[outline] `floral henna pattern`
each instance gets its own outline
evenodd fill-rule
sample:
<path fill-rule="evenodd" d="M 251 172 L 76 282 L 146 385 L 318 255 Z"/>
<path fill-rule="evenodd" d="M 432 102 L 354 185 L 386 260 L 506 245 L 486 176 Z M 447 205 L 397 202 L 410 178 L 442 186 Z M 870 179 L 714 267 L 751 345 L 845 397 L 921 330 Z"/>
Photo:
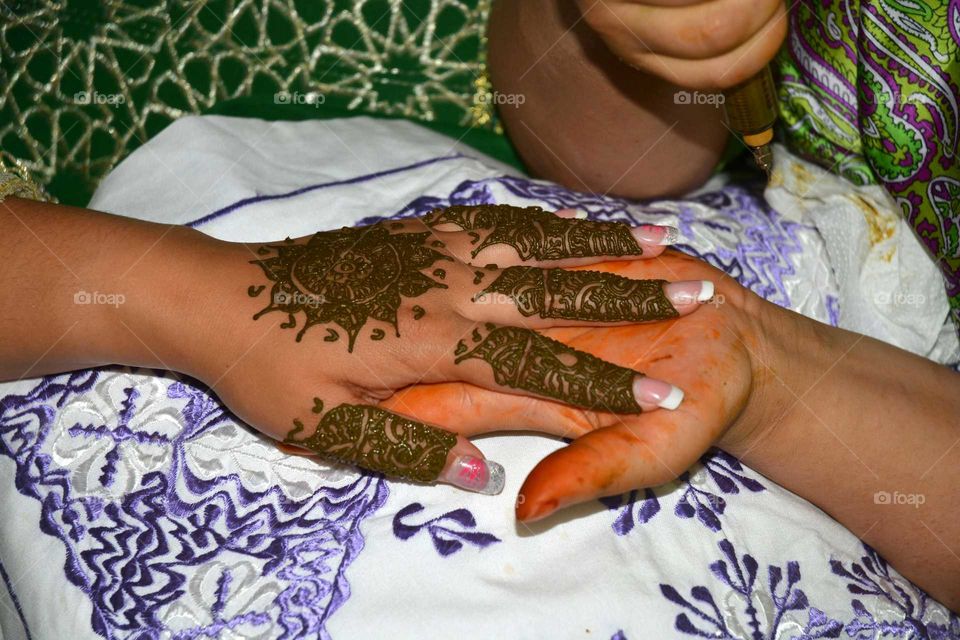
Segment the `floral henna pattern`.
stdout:
<path fill-rule="evenodd" d="M 357 335 L 370 318 L 391 324 L 397 336 L 397 314 L 402 298 L 418 297 L 432 288 L 447 288 L 421 272 L 439 261 L 453 259 L 426 245 L 430 233 L 390 233 L 383 224 L 316 233 L 305 244 L 288 240 L 282 244 L 261 246 L 257 253 L 268 257 L 253 261 L 273 283 L 270 304 L 255 315 L 254 319 L 275 310 L 289 314 L 283 328 L 297 327 L 297 314 L 302 313 L 305 319 L 296 337 L 299 342 L 310 327 L 318 324 L 333 323 L 343 328 L 349 338 L 348 349 L 352 353 Z M 252 297 L 259 296 L 265 287 L 250 286 L 247 293 Z M 383 339 L 383 330 L 371 334 L 372 339 Z M 336 332 L 331 332 L 328 342 L 336 340 Z"/>
<path fill-rule="evenodd" d="M 455 364 L 471 359 L 481 359 L 492 367 L 495 381 L 501 385 L 534 393 L 580 407 L 620 413 L 642 413 L 633 393 L 633 381 L 638 372 L 609 363 L 590 354 L 576 350 L 558 341 L 548 338 L 528 329 L 507 326 L 501 327 L 487 323 L 482 330 L 475 329 L 472 336 L 472 348 L 462 339 L 455 350 Z"/>
<path fill-rule="evenodd" d="M 523 316 L 609 322 L 628 321 L 651 321 L 678 317 L 678 313 L 663 291 L 664 280 L 634 280 L 613 274 L 591 271 L 570 271 L 522 266 L 508 267 L 487 289 L 477 295 L 476 301 L 482 301 L 492 294 L 502 294 L 511 298 Z"/>
<path fill-rule="evenodd" d="M 485 247 L 503 243 L 514 248 L 522 260 L 557 260 L 580 257 L 642 255 L 643 250 L 630 233 L 630 228 L 622 223 L 561 218 L 538 207 L 523 208 L 507 205 L 486 205 L 468 206 L 459 205 L 431 211 L 423 220 L 431 228 L 444 224 L 453 224 L 470 233 L 474 247 L 470 255 L 475 258 Z M 484 237 L 479 232 L 487 232 Z"/>
<path fill-rule="evenodd" d="M 312 434 L 302 439 L 297 438 L 305 428 L 301 421 L 294 420 L 295 427 L 285 438 L 286 443 L 309 449 L 322 456 L 396 477 L 423 482 L 435 481 L 445 466 L 448 453 L 458 441 L 454 434 L 392 413 L 374 406 L 341 404 L 326 412 L 321 418 Z M 315 398 L 313 413 L 323 413 L 323 403 Z"/>

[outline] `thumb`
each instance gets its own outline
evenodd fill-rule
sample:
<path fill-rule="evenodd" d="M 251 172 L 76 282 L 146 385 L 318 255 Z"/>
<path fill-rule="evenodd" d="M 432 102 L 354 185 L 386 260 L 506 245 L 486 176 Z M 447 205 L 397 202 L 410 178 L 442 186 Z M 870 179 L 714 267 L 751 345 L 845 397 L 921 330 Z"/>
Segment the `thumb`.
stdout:
<path fill-rule="evenodd" d="M 520 490 L 516 510 L 517 520 L 527 522 L 542 519 L 563 507 L 636 489 L 659 485 L 674 479 L 695 463 L 711 443 L 709 436 L 702 431 L 698 434 L 695 425 L 681 425 L 682 419 L 650 413 L 642 416 L 632 424 L 621 423 L 590 432 L 543 459 L 529 474 Z"/>

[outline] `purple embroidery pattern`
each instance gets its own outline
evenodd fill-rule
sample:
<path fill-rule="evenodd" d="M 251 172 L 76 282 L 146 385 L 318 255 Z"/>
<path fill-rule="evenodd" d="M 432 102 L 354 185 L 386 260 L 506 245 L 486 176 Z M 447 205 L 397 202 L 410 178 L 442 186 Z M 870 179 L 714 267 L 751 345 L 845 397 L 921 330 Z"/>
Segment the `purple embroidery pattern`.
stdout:
<path fill-rule="evenodd" d="M 195 640 L 199 638 L 218 638 L 223 630 L 234 630 L 245 627 L 262 627 L 270 623 L 270 617 L 263 613 L 250 612 L 227 618 L 223 617 L 224 610 L 229 594 L 232 577 L 230 570 L 224 570 L 217 582 L 216 599 L 211 609 L 211 613 L 214 620 L 211 624 L 195 627 L 177 632 L 172 636 L 172 640 Z"/>
<path fill-rule="evenodd" d="M 121 453 L 121 444 L 129 440 L 137 443 L 166 444 L 170 440 L 163 434 L 132 430 L 129 425 L 136 409 L 136 404 L 139 394 L 135 388 L 129 386 L 125 391 L 126 397 L 118 414 L 117 427 L 111 428 L 105 424 L 97 426 L 76 424 L 67 431 L 71 436 L 87 435 L 99 438 L 109 438 L 114 442 L 107 452 L 105 458 L 105 464 L 101 467 L 102 473 L 99 479 L 104 486 L 111 486 L 114 482 L 117 466 Z"/>
<path fill-rule="evenodd" d="M 691 589 L 689 600 L 668 584 L 660 584 L 662 596 L 686 611 L 675 616 L 675 630 L 689 635 L 734 640 L 748 637 L 754 640 L 779 637 L 777 632 L 789 611 L 805 611 L 808 607 L 807 595 L 798 587 L 801 577 L 799 564 L 793 560 L 786 564 L 786 579 L 782 567 L 771 565 L 767 568 L 766 585 L 758 584 L 758 562 L 749 554 L 738 557 L 732 543 L 725 539 L 718 544 L 723 557 L 709 565 L 712 575 L 742 600 L 742 610 L 734 609 L 726 600 L 722 600 L 726 611 L 722 611 L 715 598 L 707 587 L 697 585 Z M 767 611 L 764 619 L 755 605 L 757 597 L 770 599 L 773 608 Z"/>
<path fill-rule="evenodd" d="M 187 460 L 186 443 L 229 422 L 223 408 L 202 389 L 182 382 L 162 380 L 162 397 L 142 397 L 157 387 L 157 379 L 131 379 L 126 372 L 95 370 L 47 377 L 23 395 L 9 394 L 0 401 L 0 453 L 16 462 L 16 490 L 41 502 L 41 531 L 62 540 L 68 557 L 64 566 L 67 579 L 86 593 L 93 604 L 92 629 L 106 638 L 140 634 L 189 638 L 215 635 L 228 628 L 241 635 L 261 634 L 265 624 L 277 625 L 282 638 L 327 637 L 325 623 L 350 595 L 344 572 L 364 546 L 359 524 L 383 505 L 389 492 L 385 480 L 367 475 L 319 489 L 301 500 L 292 500 L 278 486 L 262 492 L 249 491 L 235 474 L 208 480 L 196 475 Z M 169 463 L 162 470 L 144 473 L 132 491 L 118 494 L 107 491 L 92 495 L 76 490 L 70 469 L 58 466 L 50 450 L 65 438 L 110 441 L 111 447 L 100 478 L 105 486 L 113 482 L 120 442 L 142 438 L 169 448 Z M 171 630 L 165 626 L 164 612 L 184 599 L 188 573 L 241 556 L 280 589 L 278 597 L 264 609 L 241 611 L 226 617 L 223 606 L 232 582 L 231 572 L 224 570 L 206 623 Z M 125 379 L 125 400 L 115 407 L 117 427 L 75 425 L 57 433 L 58 417 L 76 403 L 87 403 L 112 375 Z M 129 429 L 129 423 L 138 401 L 171 403 L 178 407 L 182 430 L 169 439 Z"/>
<path fill-rule="evenodd" d="M 694 484 L 690 472 L 683 473 L 677 480 L 684 489 L 673 511 L 676 516 L 684 519 L 695 518 L 711 531 L 720 531 L 722 527 L 720 516 L 726 511 L 727 501 L 719 494 L 730 495 L 739 494 L 741 490 L 757 493 L 766 490 L 762 484 L 750 477 L 736 458 L 720 450 L 712 450 L 701 458 L 702 469 L 716 486 L 719 493 L 715 493 Z M 628 535 L 637 524 L 645 524 L 654 518 L 661 510 L 659 499 L 652 489 L 645 489 L 641 498 L 640 492 L 633 491 L 624 496 L 616 496 L 600 499 L 608 508 L 619 512 L 611 527 L 618 535 Z"/>
<path fill-rule="evenodd" d="M 831 573 L 848 580 L 847 589 L 852 594 L 871 597 L 886 604 L 885 610 L 899 615 L 900 619 L 880 619 L 866 607 L 860 599 L 853 599 L 851 603 L 855 616 L 845 627 L 846 633 L 852 638 L 862 639 L 884 637 L 914 637 L 944 640 L 960 638 L 960 617 L 952 613 L 945 624 L 938 622 L 929 622 L 927 618 L 933 607 L 927 594 L 907 581 L 892 575 L 886 562 L 869 545 L 864 545 L 865 554 L 858 563 L 853 561 L 848 569 L 838 560 L 830 561 Z M 875 613 L 878 608 L 874 605 L 873 609 Z"/>
<path fill-rule="evenodd" d="M 607 506 L 610 510 L 620 510 L 613 523 L 612 527 L 616 534 L 622 536 L 629 534 L 634 528 L 636 524 L 643 524 L 649 522 L 661 509 L 657 496 L 651 488 L 643 489 L 643 498 L 640 497 L 640 491 L 636 490 L 617 496 L 601 498 L 600 502 Z"/>
<path fill-rule="evenodd" d="M 399 540 L 408 540 L 424 529 L 428 532 L 435 549 L 443 557 L 449 556 L 464 548 L 464 542 L 482 549 L 501 540 L 492 534 L 469 530 L 476 528 L 477 524 L 475 518 L 469 510 L 462 508 L 447 512 L 440 516 L 425 521 L 419 524 L 405 523 L 405 519 L 424 510 L 423 504 L 413 502 L 396 513 L 393 520 L 393 533 Z"/>
<path fill-rule="evenodd" d="M 853 594 L 874 596 L 891 605 L 887 609 L 896 619 L 878 620 L 858 598 L 851 601 L 852 619 L 847 623 L 829 616 L 821 609 L 810 606 L 807 596 L 800 587 L 801 571 L 798 561 L 787 561 L 785 570 L 777 565 L 768 565 L 765 584 L 760 580 L 759 563 L 749 553 L 738 556 L 732 543 L 725 539 L 717 543 L 723 557 L 709 565 L 711 573 L 733 597 L 714 596 L 710 589 L 702 585 L 692 587 L 688 598 L 668 583 L 659 585 L 662 595 L 683 610 L 675 619 L 675 629 L 687 635 L 731 640 L 779 638 L 790 629 L 785 623 L 799 624 L 800 613 L 806 612 L 807 620 L 800 635 L 789 636 L 794 640 L 810 640 L 841 637 L 842 633 L 857 640 L 873 640 L 883 637 L 923 638 L 946 640 L 960 638 L 960 618 L 952 613 L 944 623 L 943 608 L 931 606 L 927 595 L 904 579 L 891 574 L 887 565 L 870 546 L 864 545 L 866 555 L 847 568 L 837 560 L 829 562 L 833 573 L 848 580 L 848 591 Z M 766 603 L 759 609 L 755 603 Z M 738 605 L 730 604 L 737 599 Z"/>

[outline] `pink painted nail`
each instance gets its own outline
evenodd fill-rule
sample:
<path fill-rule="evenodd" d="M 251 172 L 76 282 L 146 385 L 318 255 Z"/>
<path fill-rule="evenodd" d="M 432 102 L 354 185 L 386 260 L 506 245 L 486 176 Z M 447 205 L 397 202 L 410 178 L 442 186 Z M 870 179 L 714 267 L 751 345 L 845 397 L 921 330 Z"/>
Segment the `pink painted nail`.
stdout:
<path fill-rule="evenodd" d="M 631 233 L 638 242 L 651 245 L 672 245 L 677 243 L 680 239 L 680 234 L 677 228 L 670 226 L 648 225 L 642 225 L 631 229 Z"/>
<path fill-rule="evenodd" d="M 470 491 L 488 495 L 496 495 L 502 492 L 505 484 L 505 472 L 503 466 L 493 461 L 467 455 L 460 455 L 441 474 L 438 479 L 463 489 Z"/>
<path fill-rule="evenodd" d="M 684 399 L 684 392 L 677 387 L 661 380 L 644 376 L 637 376 L 634 381 L 633 391 L 638 404 L 647 407 L 658 407 L 670 410 L 676 409 Z"/>
<path fill-rule="evenodd" d="M 672 282 L 665 284 L 663 288 L 666 296 L 675 306 L 706 302 L 713 298 L 715 289 L 712 281 L 706 280 L 695 280 L 691 281 L 684 281 Z"/>

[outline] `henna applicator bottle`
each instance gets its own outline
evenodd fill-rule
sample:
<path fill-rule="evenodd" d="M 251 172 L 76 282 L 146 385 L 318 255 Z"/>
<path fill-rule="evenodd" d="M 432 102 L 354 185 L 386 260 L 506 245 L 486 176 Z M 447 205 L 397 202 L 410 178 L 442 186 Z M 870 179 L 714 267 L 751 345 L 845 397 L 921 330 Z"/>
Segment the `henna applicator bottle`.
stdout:
<path fill-rule="evenodd" d="M 729 127 L 736 133 L 751 150 L 756 163 L 769 177 L 772 165 L 772 154 L 771 143 L 773 139 L 773 127 L 777 117 L 777 105 L 776 90 L 769 64 L 766 65 L 759 73 L 746 81 L 723 92 L 725 97 L 724 104 Z"/>

